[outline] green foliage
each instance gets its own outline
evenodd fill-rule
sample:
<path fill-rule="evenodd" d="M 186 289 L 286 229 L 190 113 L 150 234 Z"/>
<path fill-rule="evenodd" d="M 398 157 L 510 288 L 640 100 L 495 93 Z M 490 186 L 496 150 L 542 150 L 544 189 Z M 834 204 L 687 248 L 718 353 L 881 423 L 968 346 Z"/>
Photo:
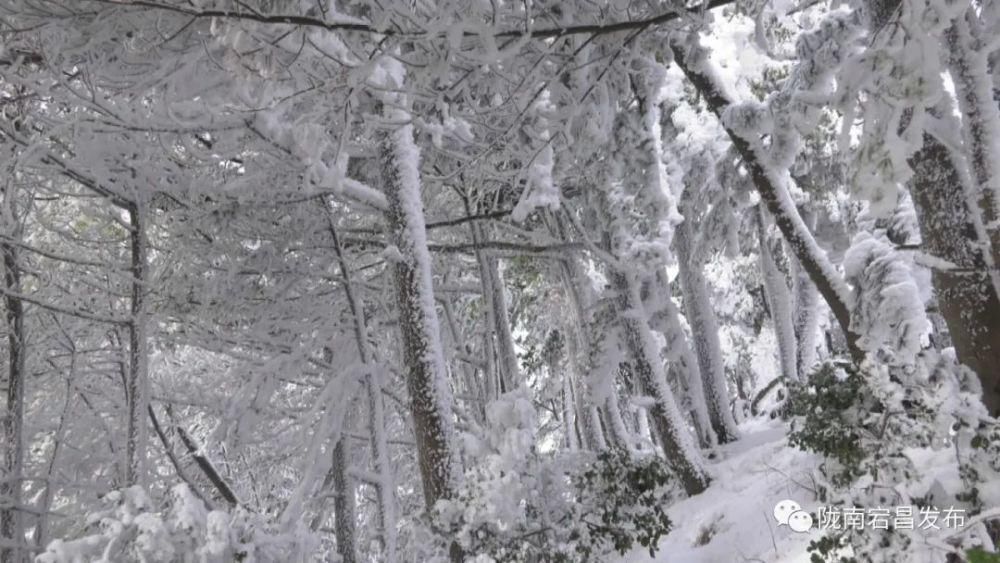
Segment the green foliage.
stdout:
<path fill-rule="evenodd" d="M 861 366 L 824 364 L 816 370 L 806 384 L 791 384 L 788 411 L 794 417 L 789 442 L 797 447 L 821 454 L 826 460 L 820 471 L 829 482 L 819 484 L 818 494 L 825 502 L 858 507 L 881 506 L 900 500 L 886 490 L 891 486 L 905 492 L 904 502 L 920 507 L 950 501 L 942 494 L 947 492 L 973 515 L 994 503 L 983 484 L 993 482 L 1000 462 L 1000 428 L 984 414 L 976 396 L 963 383 L 964 372 L 947 359 L 928 354 L 920 365 L 896 366 L 871 360 Z M 849 529 L 831 532 L 809 545 L 812 563 L 845 563 L 882 561 L 908 561 L 924 547 L 919 534 L 912 529 Z M 955 452 L 954 465 L 926 464 L 915 465 L 909 451 L 932 452 L 946 448 Z M 947 491 L 927 489 L 925 483 L 940 482 L 931 476 L 955 470 L 962 479 L 963 489 Z M 848 546 L 853 550 L 851 558 L 844 557 L 840 548 Z M 972 535 L 968 536 L 969 544 L 955 546 L 960 549 L 976 546 Z"/>
<path fill-rule="evenodd" d="M 543 460 L 533 455 L 534 472 L 506 473 L 502 479 L 485 486 L 490 481 L 467 482 L 451 502 L 439 503 L 436 518 L 436 532 L 443 545 L 457 538 L 467 553 L 485 555 L 498 562 L 551 562 L 558 563 L 606 561 L 611 553 L 624 554 L 638 545 L 655 554 L 659 541 L 672 527 L 664 508 L 670 505 L 673 489 L 669 471 L 661 459 L 654 457 L 634 457 L 623 451 L 610 451 L 587 457 L 583 463 L 577 465 L 563 455 Z M 508 501 L 508 507 L 498 509 L 496 505 Z"/>
<path fill-rule="evenodd" d="M 578 553 L 590 557 L 594 552 L 594 547 L 611 544 L 619 554 L 624 554 L 636 543 L 648 549 L 650 556 L 654 556 L 661 536 L 669 532 L 671 523 L 664 509 L 662 490 L 669 482 L 670 476 L 663 462 L 657 457 L 635 458 L 620 449 L 598 454 L 597 460 L 575 480 L 576 489 L 582 498 L 589 498 L 595 501 L 592 515 L 585 515 L 583 522 L 589 529 L 591 541 L 577 546 Z M 594 518 L 601 523 L 594 523 Z"/>
<path fill-rule="evenodd" d="M 810 553 L 810 563 L 857 563 L 857 559 L 837 555 L 838 552 L 844 548 L 843 536 L 832 534 L 810 542 L 808 549 Z"/>
<path fill-rule="evenodd" d="M 867 455 L 862 446 L 862 431 L 858 422 L 874 413 L 883 412 L 883 407 L 871 394 L 867 393 L 864 378 L 854 366 L 837 366 L 833 364 L 822 364 L 807 382 L 789 385 L 788 414 L 798 417 L 789 436 L 790 444 L 805 450 L 819 453 L 838 462 L 838 467 L 831 476 L 832 483 L 839 486 L 846 485 L 867 471 L 862 465 Z"/>
<path fill-rule="evenodd" d="M 966 551 L 966 556 L 969 563 L 1000 563 L 1000 553 L 989 553 L 980 548 L 973 548 Z"/>

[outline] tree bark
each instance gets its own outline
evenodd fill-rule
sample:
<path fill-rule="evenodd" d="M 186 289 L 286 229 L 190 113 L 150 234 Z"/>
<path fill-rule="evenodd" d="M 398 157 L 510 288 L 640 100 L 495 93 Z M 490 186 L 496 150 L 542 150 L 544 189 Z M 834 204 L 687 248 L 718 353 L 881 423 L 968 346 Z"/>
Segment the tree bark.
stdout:
<path fill-rule="evenodd" d="M 810 279 L 808 274 L 794 256 L 790 256 L 795 304 L 793 309 L 795 338 L 797 346 L 796 355 L 796 363 L 800 379 L 806 379 L 811 372 L 817 359 L 819 340 L 819 323 L 820 319 L 819 296 L 815 286 Z M 815 215 L 807 210 L 802 215 L 808 227 L 813 228 L 815 224 Z"/>
<path fill-rule="evenodd" d="M 431 275 L 431 258 L 427 247 L 425 221 L 421 196 L 419 154 L 413 138 L 413 128 L 409 114 L 404 109 L 386 107 L 388 122 L 407 123 L 382 136 L 379 155 L 388 207 L 386 215 L 391 240 L 403 257 L 392 265 L 399 311 L 399 324 L 421 476 L 426 507 L 431 510 L 437 501 L 451 496 L 457 483 L 457 456 L 454 447 L 451 397 L 441 343 Z"/>
<path fill-rule="evenodd" d="M 593 401 L 593 394 L 587 379 L 588 370 L 584 358 L 590 357 L 590 343 L 585 331 L 588 321 L 587 304 L 593 299 L 592 290 L 580 264 L 580 253 L 574 252 L 559 262 L 561 276 L 572 306 L 572 317 L 575 322 L 569 323 L 566 342 L 569 359 L 578 385 L 575 390 L 575 399 L 576 417 L 582 429 L 582 444 L 592 451 L 603 451 L 609 447 L 602 430 L 597 406 Z M 568 241 L 563 217 L 553 213 L 553 223 L 550 227 L 561 241 Z"/>
<path fill-rule="evenodd" d="M 128 487 L 141 482 L 145 455 L 148 372 L 147 327 L 145 296 L 147 290 L 148 246 L 145 219 L 146 208 L 138 201 L 129 205 L 131 265 L 131 307 L 129 323 L 129 370 L 126 388 L 127 424 L 125 482 Z"/>
<path fill-rule="evenodd" d="M 652 327 L 664 337 L 666 345 L 666 355 L 671 365 L 669 373 L 678 380 L 690 404 L 691 420 L 702 447 L 713 447 L 719 443 L 712 426 L 697 358 L 686 333 L 681 324 L 679 309 L 673 300 L 669 281 L 665 269 L 659 269 L 654 273 L 653 288 L 651 292 L 654 318 L 651 322 Z"/>
<path fill-rule="evenodd" d="M 767 219 L 764 209 L 757 207 L 757 225 L 759 244 L 759 259 L 766 297 L 773 324 L 778 347 L 779 363 L 782 375 L 789 381 L 797 381 L 799 378 L 797 362 L 798 350 L 792 312 L 792 307 L 790 291 L 784 275 L 778 268 L 767 234 Z"/>
<path fill-rule="evenodd" d="M 335 524 L 335 532 L 337 551 L 343 563 L 356 563 L 358 559 L 356 540 L 356 518 L 355 487 L 348 470 L 349 466 L 346 451 L 347 436 L 341 436 L 332 452 L 332 462 L 330 473 L 333 489 Z"/>
<path fill-rule="evenodd" d="M 978 240 L 972 211 L 964 186 L 965 182 L 950 150 L 933 136 L 925 132 L 922 147 L 908 160 L 913 172 L 911 191 L 916 209 L 925 252 L 954 264 L 954 269 L 934 269 L 932 276 L 941 313 L 947 325 L 959 360 L 979 375 L 983 389 L 983 401 L 994 416 L 1000 414 L 1000 335 L 1000 302 L 991 282 L 986 259 Z"/>
<path fill-rule="evenodd" d="M 486 257 L 486 265 L 488 269 L 491 286 L 490 298 L 491 306 L 494 312 L 495 332 L 497 340 L 497 349 L 501 367 L 500 376 L 501 387 L 504 392 L 512 391 L 520 385 L 521 381 L 520 369 L 517 358 L 512 333 L 512 328 L 501 273 L 499 267 L 499 262 L 496 258 Z"/>
<path fill-rule="evenodd" d="M 866 357 L 858 344 L 858 336 L 851 328 L 849 295 L 846 290 L 846 286 L 836 270 L 819 248 L 791 201 L 781 178 L 766 165 L 762 157 L 748 141 L 727 127 L 726 132 L 741 158 L 761 198 L 789 246 L 830 308 L 846 338 L 850 354 L 858 364 Z M 688 63 L 685 48 L 672 43 L 675 62 L 705 101 L 709 109 L 720 118 L 731 103 L 710 74 Z"/>
<path fill-rule="evenodd" d="M 574 394 L 571 378 L 565 368 L 565 339 L 562 332 L 553 329 L 546 338 L 542 353 L 542 359 L 548 371 L 548 375 L 552 381 L 561 381 L 560 404 L 564 435 L 563 445 L 566 450 L 573 451 L 579 450 L 581 440 L 577 423 Z"/>
<path fill-rule="evenodd" d="M 8 372 L 6 380 L 6 413 L 3 419 L 4 455 L 4 473 L 0 479 L 0 502 L 3 506 L 0 510 L 0 537 L 8 546 L 0 547 L 0 563 L 20 563 L 24 557 L 24 551 L 15 546 L 25 543 L 24 526 L 21 510 L 23 487 L 24 437 L 24 388 L 26 381 L 26 362 L 24 310 L 22 301 L 12 294 L 20 293 L 21 282 L 17 248 L 9 244 L 1 244 L 0 249 L 3 255 L 4 282 L 6 291 L 5 303 L 8 338 Z"/>
<path fill-rule="evenodd" d="M 479 267 L 484 306 L 487 313 L 487 333 L 492 335 L 491 339 L 499 393 L 509 392 L 520 384 L 520 371 L 514 347 L 509 314 L 497 258 L 488 255 L 483 249 L 477 248 L 475 253 Z M 483 227 L 473 223 L 470 227 L 472 234 L 472 240 L 477 246 L 486 239 Z"/>
<path fill-rule="evenodd" d="M 394 487 L 395 482 L 389 457 L 388 446 L 385 434 L 385 411 L 381 378 L 376 370 L 375 354 L 368 341 L 368 327 L 361 298 L 355 290 L 352 278 L 329 207 L 325 205 L 328 226 L 336 253 L 350 312 L 352 316 L 357 349 L 361 362 L 368 367 L 364 379 L 367 401 L 368 421 L 372 461 L 375 472 L 379 479 L 376 489 L 378 504 L 378 523 L 383 542 L 383 560 L 390 563 L 396 560 L 396 519 Z"/>
<path fill-rule="evenodd" d="M 655 401 L 649 413 L 661 442 L 666 460 L 680 480 L 687 494 L 696 495 L 707 489 L 710 479 L 704 468 L 700 455 L 684 422 L 668 384 L 653 335 L 645 315 L 637 281 L 634 276 L 614 270 L 611 275 L 613 285 L 618 292 L 617 305 L 620 319 L 625 332 L 625 342 L 634 365 L 634 372 L 644 392 Z"/>
<path fill-rule="evenodd" d="M 684 221 L 676 230 L 675 241 L 686 314 L 692 330 L 692 337 L 701 375 L 703 392 L 707 405 L 710 422 L 719 443 L 729 443 L 738 437 L 736 424 L 729 407 L 729 398 L 719 338 L 719 330 L 709 297 L 708 289 L 701 264 L 693 254 L 690 221 Z"/>
<path fill-rule="evenodd" d="M 995 292 L 1000 292 L 1000 272 L 995 270 L 1000 262 L 1000 145 L 1000 109 L 993 99 L 988 62 L 986 52 L 977 52 L 977 35 L 978 28 L 974 11 L 970 7 L 966 14 L 955 19 L 945 34 L 945 40 L 948 47 L 950 73 L 954 84 L 958 107 L 962 115 L 962 133 L 974 190 L 982 220 L 991 249 L 987 264 L 992 270 L 991 278 Z"/>

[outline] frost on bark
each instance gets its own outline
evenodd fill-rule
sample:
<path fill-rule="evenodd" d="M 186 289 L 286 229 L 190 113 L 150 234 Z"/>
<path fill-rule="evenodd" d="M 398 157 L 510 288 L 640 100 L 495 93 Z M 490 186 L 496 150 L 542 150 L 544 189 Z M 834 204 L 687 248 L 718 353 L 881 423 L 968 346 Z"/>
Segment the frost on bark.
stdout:
<path fill-rule="evenodd" d="M 571 385 L 571 390 L 574 391 L 576 416 L 581 432 L 581 444 L 594 451 L 603 451 L 609 447 L 603 432 L 597 405 L 593 402 L 594 392 L 588 376 L 589 371 L 586 359 L 590 354 L 590 343 L 585 331 L 588 321 L 588 306 L 593 300 L 593 291 L 580 263 L 580 254 L 573 253 L 559 261 L 559 272 L 572 306 L 572 322 L 568 322 L 566 344 L 574 379 L 577 385 Z M 563 218 L 555 214 L 552 229 L 560 240 L 566 241 L 568 238 Z"/>
<path fill-rule="evenodd" d="M 604 450 L 610 447 L 627 448 L 629 442 L 615 394 L 615 371 L 618 366 L 609 366 L 607 360 L 611 350 L 600 340 L 602 335 L 613 329 L 604 309 L 599 315 L 594 312 L 596 298 L 590 281 L 582 271 L 578 262 L 565 261 L 565 279 L 573 306 L 574 317 L 571 329 L 571 352 L 574 368 L 586 389 L 586 397 L 581 404 L 583 411 L 579 418 L 583 420 L 584 432 L 592 449 Z"/>
<path fill-rule="evenodd" d="M 572 379 L 566 371 L 565 366 L 565 338 L 559 330 L 552 330 L 546 338 L 542 353 L 542 359 L 548 371 L 549 377 L 554 381 L 561 381 L 560 399 L 565 449 L 572 451 L 579 450 L 581 441 L 575 407 L 575 392 Z"/>
<path fill-rule="evenodd" d="M 670 285 L 665 270 L 659 269 L 654 275 L 650 298 L 652 315 L 651 326 L 665 338 L 667 359 L 670 363 L 670 373 L 675 375 L 686 395 L 691 413 L 692 422 L 702 447 L 711 447 L 717 445 L 718 439 L 711 424 L 698 362 L 688 337 L 681 323 L 680 312 L 672 297 Z"/>
<path fill-rule="evenodd" d="M 923 119 L 924 130 L 917 139 L 919 146 L 907 159 L 912 174 L 909 185 L 923 242 L 921 250 L 933 259 L 932 279 L 940 312 L 946 323 L 959 361 L 976 372 L 982 382 L 984 403 L 993 414 L 1000 412 L 1000 375 L 996 368 L 1000 355 L 1000 301 L 996 290 L 1000 286 L 995 257 L 997 252 L 996 150 L 998 109 L 991 97 L 989 62 L 976 37 L 978 24 L 972 11 L 963 9 L 948 25 L 943 38 L 929 33 L 903 35 L 900 49 L 925 49 L 945 56 L 954 86 L 962 121 L 960 131 L 947 95 L 939 97 L 935 106 L 927 108 L 906 108 L 900 121 L 900 132 L 914 119 Z M 898 0 L 880 0 L 874 4 L 881 9 L 868 9 L 871 29 L 889 29 L 897 23 L 891 20 L 908 15 L 907 7 Z M 924 70 L 924 81 L 940 81 L 940 70 L 933 61 L 903 71 Z M 991 11 L 987 3 L 983 15 Z M 911 104 L 920 104 L 925 100 L 914 100 Z M 943 82 L 932 87 L 943 89 Z"/>
<path fill-rule="evenodd" d="M 342 436 L 338 441 L 332 452 L 332 463 L 329 475 L 333 483 L 333 499 L 335 519 L 335 532 L 337 551 L 344 563 L 354 563 L 358 562 L 356 540 L 356 509 L 354 484 L 348 473 L 349 465 L 347 458 L 346 448 L 347 436 Z"/>
<path fill-rule="evenodd" d="M 764 283 L 765 295 L 771 316 L 777 341 L 781 374 L 787 381 L 798 381 L 796 333 L 793 320 L 791 295 L 784 273 L 780 271 L 767 233 L 767 217 L 763 209 L 758 208 L 757 221 L 760 266 Z"/>
<path fill-rule="evenodd" d="M 692 337 L 702 379 L 702 388 L 707 405 L 710 422 L 719 443 L 731 442 L 738 437 L 735 421 L 729 407 L 729 400 L 718 328 L 701 264 L 694 255 L 692 244 L 690 224 L 686 221 L 677 227 L 675 241 L 686 315 L 692 330 Z"/>
<path fill-rule="evenodd" d="M 401 252 L 401 259 L 393 263 L 393 275 L 397 298 L 403 355 L 421 477 L 426 507 L 430 510 L 438 500 L 450 498 L 457 481 L 457 457 L 454 445 L 451 397 L 441 343 L 431 275 L 431 258 L 428 251 L 419 172 L 419 154 L 413 138 L 413 129 L 407 111 L 396 108 L 386 110 L 387 122 L 406 124 L 382 134 L 379 155 L 383 184 L 388 205 L 386 216 L 391 242 Z"/>
<path fill-rule="evenodd" d="M 472 354 L 472 348 L 462 337 L 456 321 L 454 308 L 450 300 L 445 299 L 441 302 L 444 319 L 450 346 L 457 354 L 465 356 L 457 364 L 461 374 L 462 392 L 474 399 L 467 408 L 469 413 L 477 423 L 482 424 L 486 421 L 485 409 L 489 392 L 489 384 L 485 377 L 480 377 L 477 370 L 468 359 Z"/>
<path fill-rule="evenodd" d="M 667 381 L 654 336 L 649 326 L 640 295 L 639 285 L 634 276 L 614 270 L 611 275 L 613 285 L 618 292 L 617 306 L 624 331 L 624 339 L 633 363 L 634 374 L 645 394 L 654 400 L 648 412 L 661 442 L 666 460 L 675 472 L 689 496 L 699 494 L 707 488 L 710 479 L 702 464 L 702 460 L 683 419 Z"/>
<path fill-rule="evenodd" d="M 369 436 L 373 468 L 378 478 L 375 486 L 378 508 L 378 524 L 382 536 L 383 560 L 389 562 L 396 561 L 396 513 L 394 493 L 395 481 L 390 462 L 385 424 L 385 411 L 381 379 L 368 338 L 368 326 L 362 301 L 356 290 L 328 203 L 323 203 L 328 223 L 328 227 L 337 257 L 348 307 L 353 321 L 352 325 L 359 358 L 365 367 L 364 384 L 366 394 Z M 344 530 L 344 536 L 351 538 L 344 543 L 354 546 L 356 536 L 352 519 L 350 530 Z M 344 470 L 344 477 L 340 479 L 343 484 L 342 489 L 347 489 L 346 463 L 340 463 Z M 338 458 L 344 454 L 335 450 L 333 468 L 338 468 Z M 353 548 L 348 552 L 353 556 L 356 552 Z M 351 494 L 353 499 L 354 489 L 351 485 Z"/>
<path fill-rule="evenodd" d="M 24 448 L 23 426 L 24 422 L 24 389 L 26 373 L 24 310 L 22 301 L 13 294 L 21 292 L 20 272 L 16 247 L 10 244 L 1 244 L 5 294 L 8 370 L 4 383 L 6 388 L 6 402 L 3 420 L 3 446 L 4 461 L 3 472 L 0 478 L 0 528 L 0 561 L 21 561 L 21 552 L 15 545 L 24 544 L 24 525 L 20 509 L 22 503 Z"/>
<path fill-rule="evenodd" d="M 504 377 L 499 347 L 497 311 L 495 306 L 493 273 L 496 268 L 491 268 L 490 258 L 483 249 L 479 247 L 484 237 L 480 226 L 474 223 L 470 227 L 472 243 L 476 245 L 475 256 L 479 270 L 480 284 L 485 315 L 485 329 L 483 335 L 483 350 L 485 366 L 483 372 L 486 393 L 483 399 L 487 402 L 495 401 L 505 391 Z M 471 208 L 467 203 L 465 212 L 472 214 Z"/>
<path fill-rule="evenodd" d="M 935 268 L 932 275 L 940 310 L 948 327 L 959 360 L 978 374 L 982 382 L 984 403 L 993 415 L 1000 414 L 1000 341 L 1000 301 L 993 289 L 985 258 L 979 244 L 971 208 L 963 186 L 965 182 L 948 148 L 933 136 L 925 132 L 922 147 L 908 160 L 913 172 L 911 188 L 925 253 L 948 262 L 955 267 Z"/>
<path fill-rule="evenodd" d="M 491 347 L 496 367 L 498 390 L 497 396 L 517 388 L 521 380 L 520 371 L 514 346 L 509 314 L 498 261 L 495 257 L 489 256 L 484 250 L 477 248 L 476 253 L 485 308 L 487 313 L 488 333 L 492 334 Z M 485 239 L 484 230 L 480 225 L 473 224 L 471 228 L 473 243 L 478 245 Z"/>
<path fill-rule="evenodd" d="M 616 313 L 607 299 L 601 299 L 598 304 L 588 305 L 587 309 L 597 309 L 587 319 L 584 329 L 586 335 L 588 351 L 586 365 L 594 403 L 600 405 L 608 443 L 615 448 L 631 453 L 634 449 L 632 438 L 621 411 L 619 392 L 619 383 L 623 358 L 620 352 L 622 348 L 618 332 L 615 327 Z"/>
<path fill-rule="evenodd" d="M 128 486 L 137 484 L 141 480 L 145 454 L 148 371 L 148 354 L 146 304 L 148 257 L 148 245 L 145 219 L 147 210 L 138 199 L 127 208 L 130 220 L 131 282 L 131 307 L 129 325 L 129 370 L 126 388 L 127 424 L 125 481 Z"/>
<path fill-rule="evenodd" d="M 819 326 L 820 317 L 818 293 L 808 274 L 794 256 L 790 256 L 790 264 L 792 273 L 793 291 L 795 302 L 793 311 L 795 340 L 797 345 L 796 356 L 796 364 L 799 376 L 803 379 L 807 378 L 817 360 L 820 333 Z M 811 229 L 815 226 L 815 215 L 805 210 L 803 218 Z"/>
<path fill-rule="evenodd" d="M 504 392 L 512 391 L 521 384 L 521 376 L 514 345 L 511 322 L 498 260 L 494 258 L 487 258 L 487 266 L 490 271 L 491 291 L 491 300 L 496 326 L 497 346 L 501 369 L 500 381 Z"/>
<path fill-rule="evenodd" d="M 819 247 L 793 204 L 785 186 L 782 174 L 772 168 L 749 141 L 727 127 L 726 132 L 741 158 L 755 187 L 788 245 L 830 308 L 846 339 L 851 356 L 859 363 L 865 356 L 858 344 L 858 335 L 851 330 L 849 292 L 835 268 Z M 711 74 L 701 67 L 704 61 L 697 61 L 698 65 L 689 63 L 685 48 L 676 44 L 672 44 L 674 59 L 686 77 L 702 97 L 710 110 L 720 119 L 731 103 Z"/>
<path fill-rule="evenodd" d="M 607 423 L 608 434 L 611 438 L 616 448 L 624 451 L 631 452 L 634 450 L 632 439 L 622 414 L 617 394 L 612 394 L 605 398 L 603 410 L 604 419 Z"/>
<path fill-rule="evenodd" d="M 582 307 L 574 306 L 575 315 L 574 322 L 568 323 L 567 353 L 573 373 L 571 377 L 577 385 L 570 384 L 569 388 L 573 396 L 573 406 L 580 431 L 581 446 L 592 451 L 603 451 L 609 447 L 603 432 L 597 405 L 594 404 L 594 391 L 591 387 L 585 360 L 587 347 L 583 330 L 583 321 L 579 316 L 584 314 Z M 571 279 L 573 268 L 567 265 L 564 274 L 564 283 L 568 286 L 573 286 Z M 575 305 L 577 301 L 576 290 L 571 287 L 570 292 Z"/>
<path fill-rule="evenodd" d="M 992 84 L 986 50 L 982 48 L 978 25 L 974 10 L 970 7 L 966 14 L 955 19 L 945 34 L 949 57 L 948 64 L 962 118 L 963 139 L 978 205 L 989 241 L 992 247 L 992 260 L 994 264 L 1000 263 L 1000 144 L 1000 107 L 993 99 Z M 994 277 L 995 290 L 1000 291 L 1000 285 Z"/>
<path fill-rule="evenodd" d="M 349 446 L 348 437 L 338 432 L 331 452 L 330 463 L 321 487 L 320 491 L 331 491 L 335 521 L 334 526 L 334 534 L 337 552 L 344 563 L 356 563 L 358 559 L 356 523 L 357 518 L 354 479 L 350 476 L 351 464 L 347 450 Z M 327 510 L 322 506 L 313 520 L 313 529 L 318 529 L 327 518 Z M 334 362 L 333 350 L 328 346 L 323 347 L 323 359 L 329 366 Z M 339 253 L 339 247 L 335 244 Z"/>

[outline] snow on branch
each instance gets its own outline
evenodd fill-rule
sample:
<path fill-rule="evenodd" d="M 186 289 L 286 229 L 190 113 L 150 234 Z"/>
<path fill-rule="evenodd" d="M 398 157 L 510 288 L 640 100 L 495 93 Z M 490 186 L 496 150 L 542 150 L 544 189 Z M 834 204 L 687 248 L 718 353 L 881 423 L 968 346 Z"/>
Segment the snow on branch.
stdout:
<path fill-rule="evenodd" d="M 120 6 L 133 6 L 141 8 L 173 12 L 194 18 L 218 18 L 244 20 L 263 24 L 286 25 L 323 29 L 330 31 L 345 31 L 411 38 L 445 38 L 449 32 L 420 30 L 382 29 L 359 20 L 343 21 L 330 21 L 310 16 L 290 14 L 271 14 L 233 9 L 199 9 L 148 0 L 90 0 L 99 3 Z M 533 29 L 513 29 L 499 31 L 493 34 L 493 38 L 525 38 L 544 39 L 584 34 L 601 35 L 627 31 L 641 30 L 662 25 L 682 17 L 677 11 L 669 11 L 646 19 L 599 24 L 584 24 Z M 694 14 L 734 3 L 736 0 L 707 0 L 704 4 L 689 8 L 687 13 Z M 476 33 L 466 31 L 461 34 L 467 37 L 478 37 Z"/>

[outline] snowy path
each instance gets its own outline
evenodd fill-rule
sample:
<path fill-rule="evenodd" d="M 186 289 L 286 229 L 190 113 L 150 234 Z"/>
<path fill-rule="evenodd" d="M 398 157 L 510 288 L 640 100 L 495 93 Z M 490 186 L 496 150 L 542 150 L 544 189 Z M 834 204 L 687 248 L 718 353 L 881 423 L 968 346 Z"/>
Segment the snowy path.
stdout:
<path fill-rule="evenodd" d="M 813 492 L 811 474 L 820 462 L 814 455 L 787 446 L 786 427 L 779 421 L 756 421 L 748 422 L 741 426 L 743 439 L 720 448 L 721 459 L 714 461 L 710 466 L 714 481 L 706 492 L 678 503 L 668 510 L 675 528 L 661 543 L 655 558 L 651 560 L 647 551 L 637 550 L 620 559 L 619 563 L 726 563 L 731 562 L 808 563 L 807 548 L 809 541 L 820 537 L 820 532 L 795 533 L 786 526 L 778 527 L 771 511 L 779 500 L 790 499 L 797 501 L 806 511 L 814 511 L 817 504 Z"/>

